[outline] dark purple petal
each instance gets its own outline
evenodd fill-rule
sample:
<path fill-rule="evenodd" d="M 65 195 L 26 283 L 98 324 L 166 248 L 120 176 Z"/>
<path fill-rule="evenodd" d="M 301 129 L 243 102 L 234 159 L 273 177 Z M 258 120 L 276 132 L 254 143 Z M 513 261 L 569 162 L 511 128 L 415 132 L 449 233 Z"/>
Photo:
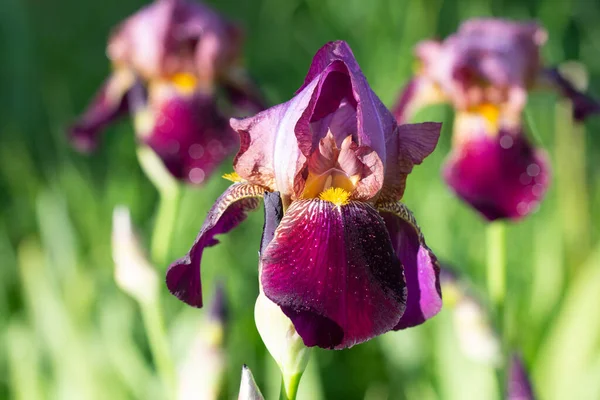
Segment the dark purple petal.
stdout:
<path fill-rule="evenodd" d="M 401 203 L 385 203 L 377 206 L 385 222 L 395 251 L 403 266 L 407 288 L 407 296 L 406 309 L 399 322 L 394 329 L 398 330 L 419 325 L 436 315 L 442 308 L 442 297 L 440 283 L 440 269 L 437 259 L 433 253 L 427 246 L 424 238 L 411 212 Z"/>
<path fill-rule="evenodd" d="M 507 386 L 507 400 L 535 400 L 536 396 L 534 394 L 528 374 L 522 361 L 517 355 L 513 355 L 510 362 Z"/>
<path fill-rule="evenodd" d="M 445 165 L 443 174 L 447 184 L 455 191 L 457 195 L 476 209 L 486 218 L 491 221 L 505 218 L 517 220 L 536 210 L 545 193 L 549 183 L 550 168 L 546 153 L 542 150 L 534 148 L 521 131 L 500 130 L 496 135 L 482 132 L 464 140 L 454 149 Z"/>
<path fill-rule="evenodd" d="M 582 121 L 592 115 L 599 114 L 600 112 L 600 102 L 597 100 L 579 91 L 564 77 L 560 73 L 557 68 L 549 68 L 543 71 L 544 77 L 558 90 L 561 95 L 570 99 L 573 106 L 573 118 L 578 121 Z"/>
<path fill-rule="evenodd" d="M 169 290 L 172 294 L 184 302 L 195 307 L 202 307 L 202 295 L 200 273 L 202 254 L 205 248 L 217 244 L 216 235 L 227 233 L 241 223 L 247 216 L 247 212 L 256 209 L 265 190 L 263 187 L 245 183 L 235 183 L 227 189 L 215 203 L 209 212 L 205 221 L 192 247 L 187 255 L 170 265 L 166 273 L 166 283 Z"/>
<path fill-rule="evenodd" d="M 235 133 L 230 127 L 227 120 L 221 115 L 212 97 L 196 94 L 191 96 L 173 95 L 159 105 L 154 118 L 155 122 L 152 131 L 143 139 L 160 157 L 171 174 L 177 178 L 196 184 L 204 183 L 222 161 L 237 150 L 238 142 Z"/>
<path fill-rule="evenodd" d="M 244 115 L 251 115 L 260 112 L 266 108 L 265 102 L 260 91 L 253 81 L 248 77 L 243 77 L 242 79 L 232 80 L 233 79 L 228 79 L 222 82 L 221 85 L 229 102 L 240 112 Z"/>
<path fill-rule="evenodd" d="M 274 238 L 261 257 L 262 267 L 261 281 L 265 295 L 281 307 L 284 312 L 291 320 L 306 345 L 340 349 L 350 347 L 393 329 L 398 323 L 405 309 L 406 291 L 401 265 L 395 255 L 383 220 L 374 208 L 367 203 L 353 202 L 339 206 L 327 201 L 314 199 L 293 202 L 282 219 Z"/>
<path fill-rule="evenodd" d="M 105 81 L 84 113 L 70 128 L 70 138 L 74 147 L 83 152 L 89 152 L 94 150 L 97 146 L 99 136 L 106 127 L 116 120 L 128 113 L 128 105 L 127 94 L 134 83 L 133 76 L 123 71 L 113 74 Z"/>
<path fill-rule="evenodd" d="M 263 199 L 264 201 L 264 217 L 265 217 L 262 236 L 261 238 L 260 255 L 264 252 L 269 244 L 272 240 L 283 216 L 283 206 L 280 194 L 279 192 L 265 192 Z"/>

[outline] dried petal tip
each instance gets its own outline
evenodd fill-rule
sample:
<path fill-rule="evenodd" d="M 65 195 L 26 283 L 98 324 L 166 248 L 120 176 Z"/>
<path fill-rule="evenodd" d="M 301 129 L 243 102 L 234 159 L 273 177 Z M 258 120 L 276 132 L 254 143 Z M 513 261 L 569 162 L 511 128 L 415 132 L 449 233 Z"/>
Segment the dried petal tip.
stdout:
<path fill-rule="evenodd" d="M 507 386 L 507 400 L 533 400 L 536 398 L 527 372 L 523 363 L 523 362 L 519 356 L 513 354 L 510 365 Z"/>
<path fill-rule="evenodd" d="M 132 224 L 129 211 L 126 207 L 121 206 L 114 209 L 113 216 L 113 228 L 112 237 L 113 257 L 115 264 L 115 281 L 120 288 L 141 303 L 150 303 L 155 300 L 158 293 L 158 278 L 155 270 L 148 260 L 138 238 L 135 233 Z"/>
<path fill-rule="evenodd" d="M 255 381 L 251 371 L 248 366 L 244 364 L 242 369 L 240 389 L 239 392 L 238 400 L 265 400 L 260 390 Z"/>

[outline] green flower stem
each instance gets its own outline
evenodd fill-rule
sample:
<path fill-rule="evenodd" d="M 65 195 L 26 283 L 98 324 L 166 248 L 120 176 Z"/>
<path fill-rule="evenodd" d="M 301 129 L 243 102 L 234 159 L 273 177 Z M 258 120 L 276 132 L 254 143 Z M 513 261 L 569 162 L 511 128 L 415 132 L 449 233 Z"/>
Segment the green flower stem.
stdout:
<path fill-rule="evenodd" d="M 292 376 L 290 376 L 286 381 L 285 376 L 282 380 L 280 396 L 280 400 L 295 400 L 296 398 L 299 385 L 302 376 L 302 372 Z"/>
<path fill-rule="evenodd" d="M 160 266 L 164 266 L 168 261 L 168 257 L 174 231 L 179 212 L 182 189 L 178 186 L 174 186 L 169 192 L 160 192 L 160 198 L 153 232 L 151 246 L 151 255 L 153 260 Z"/>
<path fill-rule="evenodd" d="M 151 248 L 151 254 L 153 261 L 160 266 L 164 266 L 167 261 L 168 254 L 179 210 L 182 189 L 176 179 L 172 177 L 158 156 L 147 146 L 140 146 L 137 151 L 138 159 L 143 170 L 149 179 L 158 190 L 160 197 L 152 239 Z"/>
<path fill-rule="evenodd" d="M 499 332 L 501 343 L 501 363 L 497 370 L 497 377 L 499 398 L 505 398 L 508 361 L 508 344 L 506 334 L 505 302 L 506 294 L 506 279 L 507 275 L 506 266 L 506 245 L 505 224 L 499 221 L 488 224 L 486 235 L 487 243 L 487 280 L 489 296 L 495 310 L 497 331 Z"/>
<path fill-rule="evenodd" d="M 150 348 L 157 370 L 166 392 L 165 399 L 174 399 L 176 394 L 176 381 L 174 365 L 171 356 L 161 307 L 157 300 L 149 303 L 140 303 L 145 330 L 148 338 Z"/>

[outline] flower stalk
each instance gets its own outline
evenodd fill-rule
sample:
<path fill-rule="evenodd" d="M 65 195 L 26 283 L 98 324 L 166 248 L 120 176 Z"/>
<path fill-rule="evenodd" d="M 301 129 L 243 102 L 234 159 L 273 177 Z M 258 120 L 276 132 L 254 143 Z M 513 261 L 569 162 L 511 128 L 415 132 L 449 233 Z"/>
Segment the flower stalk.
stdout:
<path fill-rule="evenodd" d="M 508 343 L 506 335 L 507 333 L 505 328 L 506 324 L 505 308 L 507 268 L 506 267 L 506 227 L 504 223 L 499 221 L 488 224 L 487 231 L 487 278 L 489 297 L 495 310 L 497 330 L 501 339 L 500 345 L 501 355 L 500 362 L 497 369 L 497 380 L 498 384 L 499 398 L 505 398 L 508 356 Z"/>

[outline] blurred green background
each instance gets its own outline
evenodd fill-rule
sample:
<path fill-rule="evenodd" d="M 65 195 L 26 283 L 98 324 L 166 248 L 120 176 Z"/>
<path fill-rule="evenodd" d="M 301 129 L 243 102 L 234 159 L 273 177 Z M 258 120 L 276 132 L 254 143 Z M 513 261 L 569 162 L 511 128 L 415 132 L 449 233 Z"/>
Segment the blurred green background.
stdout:
<path fill-rule="evenodd" d="M 137 303 L 118 289 L 114 282 L 110 237 L 113 206 L 127 204 L 146 244 L 150 241 L 158 195 L 138 166 L 131 124 L 127 120 L 109 129 L 98 152 L 90 157 L 76 154 L 66 141 L 65 127 L 80 113 L 109 70 L 104 47 L 110 28 L 144 4 L 139 0 L 78 1 L 2 0 L 0 7 L 0 211 L 0 399 L 95 399 L 164 398 L 156 389 L 158 380 Z M 531 372 L 541 399 L 600 399 L 600 230 L 595 222 L 600 220 L 600 157 L 599 117 L 582 127 L 571 124 L 567 105 L 552 94 L 531 95 L 526 120 L 532 137 L 550 152 L 554 172 L 552 186 L 538 213 L 521 223 L 508 226 L 508 324 Z M 462 20 L 478 15 L 537 19 L 549 30 L 549 40 L 542 52 L 548 65 L 579 59 L 589 70 L 591 92 L 600 95 L 600 3 L 587 0 L 562 1 L 550 0 L 475 0 L 468 2 L 445 0 L 366 1 L 358 0 L 222 0 L 212 5 L 244 26 L 247 34 L 246 63 L 273 105 L 289 99 L 302 82 L 314 52 L 328 40 L 342 39 L 348 41 L 375 92 L 390 106 L 413 70 L 412 46 L 420 39 L 451 34 Z M 449 305 L 435 318 L 420 328 L 389 334 L 345 351 L 316 350 L 300 390 L 301 399 L 495 399 L 494 369 L 488 363 L 467 357 L 461 349 L 453 308 Z M 268 399 L 278 396 L 279 372 L 261 343 L 252 318 L 257 292 L 257 253 L 263 214 L 259 212 L 205 254 L 203 276 L 207 304 L 217 279 L 224 281 L 232 310 L 226 334 L 227 371 L 222 398 L 236 398 L 241 364 L 248 364 Z M 449 149 L 452 113 L 448 107 L 436 107 L 419 114 L 418 120 L 446 121 L 438 149 L 409 178 L 405 201 L 414 212 L 430 245 L 439 258 L 470 277 L 478 294 L 485 291 L 485 223 L 452 195 L 439 178 L 439 169 Z M 186 253 L 214 200 L 229 184 L 216 176 L 203 187 L 185 189 L 169 259 Z M 174 361 L 179 365 L 201 325 L 206 311 L 187 308 L 161 287 L 161 299 Z M 161 279 L 166 265 L 157 265 Z"/>

